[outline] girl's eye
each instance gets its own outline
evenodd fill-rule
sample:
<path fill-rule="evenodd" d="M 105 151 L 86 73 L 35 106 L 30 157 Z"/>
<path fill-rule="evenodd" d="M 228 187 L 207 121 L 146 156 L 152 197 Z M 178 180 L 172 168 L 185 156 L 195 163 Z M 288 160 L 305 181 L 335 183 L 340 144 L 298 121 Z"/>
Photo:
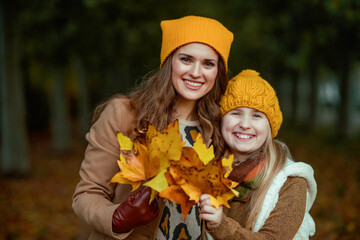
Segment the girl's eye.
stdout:
<path fill-rule="evenodd" d="M 236 116 L 241 115 L 237 112 L 232 112 L 231 115 L 235 115 Z"/>
<path fill-rule="evenodd" d="M 254 117 L 258 118 L 262 118 L 262 115 L 260 114 L 255 113 L 254 116 Z"/>

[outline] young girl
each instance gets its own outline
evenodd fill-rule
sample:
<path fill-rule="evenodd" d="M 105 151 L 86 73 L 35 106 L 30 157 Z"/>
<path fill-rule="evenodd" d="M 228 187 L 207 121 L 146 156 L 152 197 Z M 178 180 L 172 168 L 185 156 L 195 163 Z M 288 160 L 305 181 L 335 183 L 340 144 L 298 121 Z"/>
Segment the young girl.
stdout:
<path fill-rule="evenodd" d="M 90 239 L 175 239 L 179 238 L 196 239 L 200 238 L 203 233 L 199 216 L 199 210 L 195 207 L 191 210 L 184 223 L 182 219 L 182 214 L 178 207 L 174 207 L 160 200 L 155 201 L 149 206 L 150 190 L 145 188 L 131 194 L 131 185 L 109 183 L 110 179 L 119 171 L 118 162 L 120 151 L 116 133 L 121 132 L 133 139 L 137 132 L 143 132 L 147 127 L 149 122 L 161 131 L 170 123 L 178 118 L 183 139 L 189 147 L 193 144 L 189 130 L 195 129 L 202 132 L 207 145 L 213 144 L 216 150 L 216 155 L 220 156 L 225 149 L 220 130 L 220 118 L 219 101 L 227 86 L 227 62 L 233 37 L 232 33 L 216 20 L 203 17 L 189 16 L 179 19 L 162 21 L 161 26 L 163 34 L 162 41 L 160 69 L 130 94 L 126 96 L 116 96 L 98 107 L 95 111 L 94 123 L 86 137 L 88 144 L 80 170 L 81 179 L 76 188 L 73 198 L 73 208 L 76 214 L 94 229 L 90 235 Z"/>
<path fill-rule="evenodd" d="M 307 239 L 315 233 L 315 224 L 309 213 L 311 207 L 315 199 L 317 188 L 313 175 L 313 169 L 307 164 L 293 161 L 287 147 L 281 142 L 274 139 L 277 134 L 283 119 L 276 94 L 273 88 L 253 70 L 245 70 L 230 80 L 226 91 L 221 100 L 222 125 L 221 130 L 223 137 L 234 157 L 233 170 L 228 178 L 240 183 L 237 189 L 240 193 L 239 197 L 232 200 L 230 209 L 216 208 L 210 205 L 209 195 L 202 195 L 200 201 L 201 213 L 200 217 L 207 221 L 207 229 L 214 239 L 252 239 Z"/>

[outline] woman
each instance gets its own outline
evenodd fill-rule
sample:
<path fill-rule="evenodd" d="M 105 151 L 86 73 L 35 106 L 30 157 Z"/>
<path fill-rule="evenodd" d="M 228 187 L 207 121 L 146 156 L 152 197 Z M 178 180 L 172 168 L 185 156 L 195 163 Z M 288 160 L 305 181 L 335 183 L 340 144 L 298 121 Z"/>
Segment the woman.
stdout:
<path fill-rule="evenodd" d="M 219 101 L 227 86 L 227 61 L 233 37 L 232 33 L 216 20 L 197 16 L 188 16 L 179 19 L 162 21 L 161 26 L 163 32 L 160 69 L 143 83 L 133 92 L 127 96 L 118 96 L 113 98 L 101 105 L 95 110 L 94 123 L 86 137 L 88 144 L 80 171 L 81 180 L 77 186 L 73 198 L 73 208 L 76 214 L 94 228 L 89 239 L 171 239 L 184 234 L 196 239 L 204 234 L 201 227 L 198 208 L 194 207 L 190 212 L 185 222 L 182 221 L 182 214 L 174 207 L 160 200 L 149 205 L 149 189 L 142 189 L 135 193 L 131 193 L 131 186 L 120 184 L 109 184 L 110 180 L 119 169 L 116 162 L 119 157 L 119 147 L 116 136 L 117 132 L 121 132 L 131 138 L 135 138 L 136 130 L 141 132 L 146 129 L 149 122 L 159 129 L 163 129 L 174 120 L 179 119 L 180 132 L 187 145 L 191 146 L 193 142 L 189 133 L 193 129 L 202 132 L 206 143 L 214 145 L 216 155 L 220 156 L 224 146 L 219 128 L 220 116 Z"/>
<path fill-rule="evenodd" d="M 315 224 L 309 213 L 317 192 L 316 184 L 313 174 L 313 170 L 310 165 L 292 160 L 288 149 L 284 144 L 274 139 L 277 134 L 282 122 L 282 115 L 276 94 L 272 87 L 253 70 L 244 70 L 230 81 L 225 94 L 221 99 L 222 125 L 222 135 L 230 150 L 234 155 L 233 169 L 229 178 L 240 183 L 237 189 L 241 194 L 230 203 L 231 209 L 217 209 L 211 205 L 209 196 L 204 194 L 200 197 L 201 215 L 202 219 L 206 220 L 210 234 L 216 239 L 247 239 L 251 240 L 270 239 L 307 239 L 315 233 Z"/>

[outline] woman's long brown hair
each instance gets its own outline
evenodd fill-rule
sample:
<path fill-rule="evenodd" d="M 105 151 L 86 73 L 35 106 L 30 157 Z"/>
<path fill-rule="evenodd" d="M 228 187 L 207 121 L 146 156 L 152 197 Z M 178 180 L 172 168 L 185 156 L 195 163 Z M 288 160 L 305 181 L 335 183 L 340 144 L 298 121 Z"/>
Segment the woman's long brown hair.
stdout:
<path fill-rule="evenodd" d="M 131 106 L 136 109 L 137 127 L 139 129 L 145 129 L 150 121 L 157 129 L 162 129 L 166 128 L 168 124 L 172 122 L 174 114 L 177 94 L 172 84 L 172 80 L 171 76 L 172 70 L 171 65 L 172 59 L 172 55 L 170 55 L 161 68 L 153 74 L 142 81 L 128 96 L 131 102 Z M 214 145 L 215 155 L 217 158 L 221 157 L 224 152 L 224 142 L 222 136 L 221 136 L 220 125 L 221 116 L 219 108 L 219 102 L 222 94 L 224 94 L 228 81 L 225 65 L 221 57 L 219 58 L 218 73 L 213 87 L 210 92 L 200 99 L 196 109 L 198 113 L 211 122 L 214 130 L 212 137 L 212 144 Z M 94 112 L 92 123 L 93 123 L 97 120 L 109 101 L 120 96 L 116 95 L 97 106 Z M 204 124 L 200 122 L 202 126 Z"/>

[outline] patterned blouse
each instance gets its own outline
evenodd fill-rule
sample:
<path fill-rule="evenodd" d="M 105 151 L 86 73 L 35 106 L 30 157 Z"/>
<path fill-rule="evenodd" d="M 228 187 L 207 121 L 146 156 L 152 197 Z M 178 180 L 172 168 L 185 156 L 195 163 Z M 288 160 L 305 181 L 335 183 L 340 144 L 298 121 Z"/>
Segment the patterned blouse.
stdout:
<path fill-rule="evenodd" d="M 196 205 L 193 206 L 189 212 L 184 223 L 180 206 L 170 201 L 166 201 L 164 210 L 160 221 L 159 228 L 157 232 L 156 240 L 182 240 L 187 239 L 200 240 L 201 236 L 201 221 L 199 217 L 200 213 L 200 208 Z M 182 137 L 185 142 L 185 146 L 190 146 L 192 147 L 194 143 L 194 139 L 192 138 L 191 131 L 196 131 L 202 133 L 202 129 L 199 121 L 188 121 L 179 119 L 179 127 L 180 133 Z"/>

